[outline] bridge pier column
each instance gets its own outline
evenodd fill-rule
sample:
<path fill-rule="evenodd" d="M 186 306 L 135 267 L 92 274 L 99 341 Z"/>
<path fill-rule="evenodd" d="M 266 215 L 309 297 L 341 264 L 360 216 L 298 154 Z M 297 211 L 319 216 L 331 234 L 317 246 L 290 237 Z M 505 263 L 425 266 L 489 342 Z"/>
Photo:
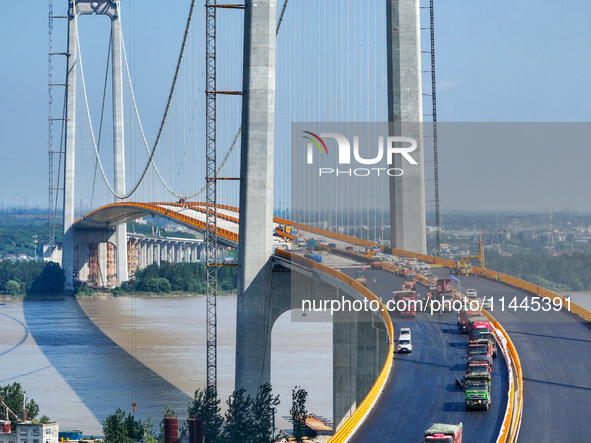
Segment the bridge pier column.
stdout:
<path fill-rule="evenodd" d="M 139 245 L 140 249 L 140 257 L 138 265 L 138 269 L 142 269 L 146 267 L 147 259 L 147 254 L 146 241 L 140 241 Z"/>
<path fill-rule="evenodd" d="M 371 321 L 372 314 L 368 313 L 359 313 L 357 320 L 357 367 L 356 400 L 357 406 L 361 403 L 373 385 L 379 374 L 380 367 L 378 348 L 378 344 L 380 331 L 374 327 Z"/>
<path fill-rule="evenodd" d="M 176 257 L 175 261 L 178 263 L 180 263 L 184 261 L 183 258 L 183 248 L 181 244 L 177 243 L 175 246 Z"/>
<path fill-rule="evenodd" d="M 357 406 L 357 376 L 356 372 L 358 359 L 357 346 L 357 324 L 354 313 L 348 312 L 336 312 L 334 317 L 333 330 L 333 422 L 336 430 L 353 414 Z"/>
<path fill-rule="evenodd" d="M 275 108 L 276 30 L 276 0 L 246 1 L 244 25 L 244 57 L 242 117 L 243 128 L 241 151 L 240 191 L 239 262 L 237 313 L 236 364 L 235 389 L 245 388 L 250 395 L 255 395 L 260 385 L 270 380 L 270 332 L 274 320 L 270 314 L 271 304 L 276 296 L 273 292 L 271 266 L 272 240 L 269 234 L 272 230 L 273 204 Z M 257 351 L 256 356 L 251 347 L 253 343 Z M 262 340 L 257 345 L 256 340 Z"/>
<path fill-rule="evenodd" d="M 146 258 L 145 265 L 146 267 L 152 265 L 154 260 L 154 245 L 152 241 L 148 240 L 146 246 L 145 245 L 146 251 Z"/>
<path fill-rule="evenodd" d="M 333 327 L 333 421 L 337 430 L 353 413 L 366 396 L 378 377 L 388 351 L 386 333 L 383 329 L 375 327 L 372 323 L 372 314 L 364 312 L 338 312 L 335 316 Z"/>

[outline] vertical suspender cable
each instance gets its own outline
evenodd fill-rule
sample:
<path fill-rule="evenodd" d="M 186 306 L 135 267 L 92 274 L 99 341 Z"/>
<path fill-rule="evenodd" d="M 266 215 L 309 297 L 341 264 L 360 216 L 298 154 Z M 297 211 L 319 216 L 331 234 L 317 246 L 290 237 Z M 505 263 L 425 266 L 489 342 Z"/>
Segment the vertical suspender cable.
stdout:
<path fill-rule="evenodd" d="M 55 215 L 56 211 L 53 202 L 54 191 L 53 172 L 53 86 L 53 63 L 52 59 L 53 45 L 53 1 L 49 0 L 48 21 L 48 108 L 48 143 L 49 165 L 49 187 L 48 191 L 49 209 L 49 216 L 48 225 L 49 229 L 48 236 L 48 242 L 51 247 L 55 242 Z"/>

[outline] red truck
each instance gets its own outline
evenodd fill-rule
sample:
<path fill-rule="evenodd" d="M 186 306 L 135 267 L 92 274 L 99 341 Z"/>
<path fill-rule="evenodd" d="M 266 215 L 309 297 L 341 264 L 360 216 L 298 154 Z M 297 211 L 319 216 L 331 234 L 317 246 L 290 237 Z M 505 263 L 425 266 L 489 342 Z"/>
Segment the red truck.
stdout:
<path fill-rule="evenodd" d="M 490 341 L 484 339 L 482 340 L 478 340 L 470 341 L 468 345 L 467 350 L 468 357 L 472 357 L 478 355 L 482 355 L 492 357 L 493 353 L 492 345 Z"/>
<path fill-rule="evenodd" d="M 406 317 L 416 317 L 416 291 L 403 290 L 401 291 L 393 291 L 394 296 L 393 299 L 395 302 L 396 308 L 401 316 Z"/>
<path fill-rule="evenodd" d="M 416 291 L 416 281 L 412 280 L 408 280 L 403 283 L 402 288 L 403 290 Z"/>
<path fill-rule="evenodd" d="M 497 357 L 497 350 L 496 341 L 492 332 L 492 324 L 488 321 L 484 322 L 478 321 L 472 324 L 470 335 L 470 341 L 477 340 L 488 340 L 491 344 L 493 350 L 492 357 L 495 358 Z"/>
<path fill-rule="evenodd" d="M 458 312 L 458 318 L 457 322 L 458 326 L 462 328 L 462 330 L 465 330 L 467 317 L 471 315 L 480 315 L 482 314 L 480 310 L 463 310 L 463 309 Z"/>
<path fill-rule="evenodd" d="M 466 315 L 465 326 L 465 331 L 471 336 L 475 324 L 481 324 L 479 325 L 488 324 L 488 328 L 492 328 L 489 321 L 487 317 L 486 317 L 481 313 L 476 314 Z"/>
<path fill-rule="evenodd" d="M 440 301 L 442 304 L 445 302 L 444 310 L 451 310 L 451 303 L 453 300 L 453 291 L 452 282 L 450 278 L 439 278 L 437 280 L 435 294 L 435 299 Z M 445 303 L 449 300 L 449 304 Z"/>
<path fill-rule="evenodd" d="M 463 426 L 460 421 L 459 425 L 455 425 L 435 423 L 428 429 L 424 431 L 424 443 L 462 443 L 462 432 Z"/>

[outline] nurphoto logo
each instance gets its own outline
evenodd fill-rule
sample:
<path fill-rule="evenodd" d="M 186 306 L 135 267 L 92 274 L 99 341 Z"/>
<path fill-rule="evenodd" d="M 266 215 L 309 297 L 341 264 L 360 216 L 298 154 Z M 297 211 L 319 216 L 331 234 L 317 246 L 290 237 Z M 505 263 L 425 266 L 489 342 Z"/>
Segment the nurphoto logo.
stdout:
<path fill-rule="evenodd" d="M 306 163 L 310 165 L 314 164 L 314 153 L 316 147 L 321 155 L 330 155 L 325 138 L 333 139 L 337 142 L 338 165 L 352 165 L 351 151 L 356 164 L 367 166 L 382 164 L 385 154 L 388 167 L 392 165 L 396 154 L 400 155 L 409 165 L 418 165 L 417 161 L 410 155 L 417 147 L 417 141 L 411 137 L 397 136 L 377 137 L 377 152 L 373 158 L 365 158 L 361 156 L 358 136 L 353 136 L 353 149 L 351 149 L 351 143 L 347 137 L 338 133 L 322 133 L 318 135 L 308 131 L 303 131 L 303 138 L 307 140 L 306 146 L 307 150 Z M 404 172 L 402 168 L 370 167 L 346 168 L 318 167 L 318 176 L 329 175 L 365 176 L 374 175 L 402 176 Z"/>

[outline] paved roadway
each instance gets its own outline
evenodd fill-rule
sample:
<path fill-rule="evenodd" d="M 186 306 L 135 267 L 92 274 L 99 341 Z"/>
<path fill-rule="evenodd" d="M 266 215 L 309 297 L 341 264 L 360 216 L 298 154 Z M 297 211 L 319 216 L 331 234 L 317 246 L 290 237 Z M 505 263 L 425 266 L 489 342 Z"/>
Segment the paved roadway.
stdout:
<path fill-rule="evenodd" d="M 460 379 L 465 372 L 467 336 L 459 331 L 456 313 L 447 313 L 441 318 L 420 312 L 415 319 L 403 319 L 397 316 L 393 317 L 396 335 L 401 327 L 410 327 L 412 332 L 413 354 L 396 354 L 394 369 L 375 410 L 368 418 L 352 441 L 360 443 L 393 441 L 400 442 L 422 442 L 423 433 L 434 421 L 454 424 L 464 422 L 464 442 L 495 442 L 506 410 L 508 385 L 506 365 L 501 355 L 493 362 L 492 405 L 489 411 L 465 411 L 464 392 L 455 388 L 454 379 Z M 401 289 L 403 279 L 387 271 L 367 270 L 368 288 L 385 301 L 392 297 L 392 291 Z M 418 284 L 418 290 L 423 296 L 427 290 Z M 354 275 L 354 269 L 342 269 L 349 275 Z M 372 285 L 375 276 L 377 285 Z"/>
<path fill-rule="evenodd" d="M 477 288 L 479 296 L 492 296 L 494 300 L 492 313 L 508 332 L 520 357 L 524 379 L 524 406 L 523 419 L 519 439 L 519 443 L 536 442 L 565 442 L 588 441 L 591 434 L 591 325 L 574 314 L 563 311 L 538 312 L 526 311 L 525 307 L 514 310 L 508 307 L 511 300 L 516 297 L 518 307 L 526 297 L 531 302 L 531 294 L 489 279 L 472 277 L 461 277 L 462 288 Z M 504 296 L 506 309 L 502 310 L 500 301 Z"/>

